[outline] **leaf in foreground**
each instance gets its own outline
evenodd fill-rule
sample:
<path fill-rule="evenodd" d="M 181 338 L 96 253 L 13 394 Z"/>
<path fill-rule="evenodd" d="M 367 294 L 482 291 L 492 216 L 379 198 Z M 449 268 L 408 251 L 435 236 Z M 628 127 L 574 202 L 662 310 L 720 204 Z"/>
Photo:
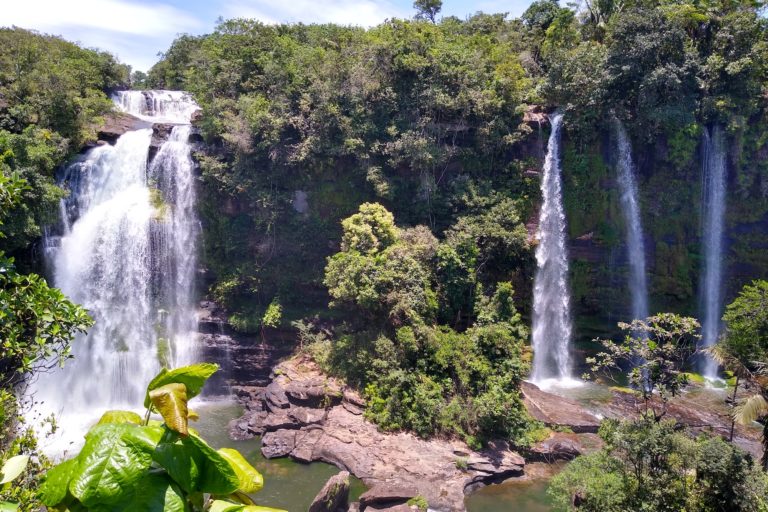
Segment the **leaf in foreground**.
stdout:
<path fill-rule="evenodd" d="M 137 482 L 141 480 L 150 468 L 152 461 L 152 454 L 164 430 L 157 427 L 142 427 L 129 424 L 105 424 L 94 427 L 86 436 L 86 443 L 77 459 L 78 463 L 73 472 L 69 487 L 70 492 L 87 507 L 115 504 L 129 497 L 133 492 Z"/>

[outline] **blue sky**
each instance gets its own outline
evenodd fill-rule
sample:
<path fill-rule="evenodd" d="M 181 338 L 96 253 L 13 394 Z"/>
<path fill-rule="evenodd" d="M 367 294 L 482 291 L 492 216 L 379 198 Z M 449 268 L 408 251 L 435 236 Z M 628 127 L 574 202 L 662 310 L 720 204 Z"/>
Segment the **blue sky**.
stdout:
<path fill-rule="evenodd" d="M 58 35 L 87 47 L 94 47 L 109 51 L 136 69 L 147 70 L 157 59 L 157 53 L 166 49 L 178 33 L 204 34 L 211 31 L 217 18 L 245 17 L 259 19 L 265 22 L 327 22 L 371 26 L 391 17 L 412 17 L 412 0 L 163 0 L 159 1 L 137 0 L 1 0 L 0 5 L 0 26 L 16 26 Z M 512 16 L 518 16 L 527 8 L 531 0 L 444 0 L 442 15 L 453 15 L 463 18 L 479 10 L 488 13 L 507 12 Z"/>

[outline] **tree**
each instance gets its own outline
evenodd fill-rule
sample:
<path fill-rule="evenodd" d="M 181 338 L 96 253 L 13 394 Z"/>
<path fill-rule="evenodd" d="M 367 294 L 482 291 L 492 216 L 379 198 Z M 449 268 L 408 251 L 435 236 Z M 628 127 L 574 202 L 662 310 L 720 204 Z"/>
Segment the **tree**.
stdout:
<path fill-rule="evenodd" d="M 714 350 L 709 352 L 716 360 L 734 372 L 737 378 L 732 399 L 734 406 L 739 378 L 749 378 L 757 374 L 764 374 L 768 360 L 768 281 L 758 280 L 744 286 L 732 303 L 727 306 L 723 318 L 726 325 L 725 333 Z M 768 401 L 765 396 L 766 390 L 762 388 L 761 393 L 751 396 L 743 403 L 735 407 L 734 419 L 740 423 L 747 424 L 763 419 L 763 434 L 762 439 L 764 452 L 762 460 L 763 468 L 768 470 L 768 422 L 764 418 L 768 413 Z"/>
<path fill-rule="evenodd" d="M 442 0 L 414 0 L 413 7 L 418 11 L 414 18 L 419 19 L 426 19 L 434 23 L 437 15 L 440 11 L 442 7 Z"/>
<path fill-rule="evenodd" d="M 146 73 L 142 71 L 136 70 L 131 73 L 130 80 L 130 84 L 132 89 L 139 89 L 139 90 L 148 88 L 148 77 Z"/>
<path fill-rule="evenodd" d="M 263 314 L 261 321 L 261 328 L 260 328 L 262 343 L 266 342 L 266 337 L 265 332 L 266 328 L 275 328 L 279 326 L 282 318 L 282 307 L 276 296 L 270 303 Z"/>
<path fill-rule="evenodd" d="M 717 437 L 702 436 L 694 441 L 680 425 L 671 420 L 653 421 L 647 417 L 636 421 L 605 420 L 601 426 L 599 434 L 605 446 L 598 452 L 578 457 L 551 481 L 549 492 L 554 498 L 556 510 L 576 510 L 586 512 L 612 512 L 656 510 L 679 511 L 708 511 L 759 512 L 768 504 L 768 479 L 755 464 L 749 454 Z"/>
<path fill-rule="evenodd" d="M 83 332 L 94 323 L 83 308 L 70 302 L 58 289 L 50 288 L 43 277 L 33 274 L 23 275 L 16 271 L 13 259 L 7 257 L 0 250 L 0 344 L 3 356 L 0 360 L 0 389 L 12 390 L 23 381 L 29 373 L 47 370 L 64 363 L 70 356 L 70 344 L 77 333 Z M 5 175 L 0 172 L 0 226 L 10 210 L 17 205 L 23 193 L 29 187 L 17 174 Z M 4 236 L 0 230 L 0 239 Z"/>
<path fill-rule="evenodd" d="M 612 340 L 596 339 L 607 350 L 587 359 L 593 375 L 599 374 L 615 380 L 612 371 L 622 371 L 622 367 L 630 367 L 629 378 L 630 383 L 643 397 L 645 414 L 652 413 L 657 423 L 666 413 L 668 398 L 675 396 L 688 382 L 688 377 L 682 370 L 696 352 L 699 324 L 694 318 L 684 317 L 671 313 L 662 313 L 643 320 L 635 320 L 631 323 L 618 323 L 620 329 L 626 333 L 623 342 L 619 344 Z M 654 406 L 654 394 L 658 394 L 661 402 L 660 407 Z"/>

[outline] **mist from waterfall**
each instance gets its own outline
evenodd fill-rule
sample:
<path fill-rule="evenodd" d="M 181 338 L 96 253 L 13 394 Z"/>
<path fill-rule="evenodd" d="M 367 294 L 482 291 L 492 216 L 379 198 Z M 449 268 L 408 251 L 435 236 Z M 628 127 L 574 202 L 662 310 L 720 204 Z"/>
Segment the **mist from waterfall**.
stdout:
<path fill-rule="evenodd" d="M 534 356 L 531 380 L 545 387 L 555 382 L 566 383 L 571 381 L 570 343 L 572 335 L 572 323 L 570 307 L 570 293 L 568 279 L 569 266 L 567 249 L 566 220 L 563 204 L 560 159 L 560 141 L 563 116 L 558 112 L 550 117 L 551 129 L 544 166 L 541 187 L 543 202 L 540 211 L 536 252 L 537 267 L 534 280 L 534 302 L 532 336 Z"/>
<path fill-rule="evenodd" d="M 638 197 L 638 189 L 636 179 L 636 170 L 633 162 L 631 145 L 625 129 L 621 122 L 614 118 L 614 124 L 616 141 L 618 180 L 621 208 L 625 223 L 627 252 L 630 272 L 628 285 L 631 295 L 631 309 L 632 319 L 644 319 L 649 316 L 648 291 L 646 268 L 646 259 L 643 234 Z"/>
<path fill-rule="evenodd" d="M 138 407 L 143 401 L 146 385 L 162 366 L 178 366 L 194 361 L 196 353 L 195 273 L 199 224 L 195 212 L 194 166 L 188 142 L 191 128 L 187 123 L 175 127 L 148 165 L 153 130 L 143 129 L 127 132 L 113 145 L 97 146 L 64 170 L 60 185 L 71 192 L 62 206 L 61 229 L 45 241 L 48 264 L 52 271 L 54 284 L 75 302 L 85 306 L 96 322 L 86 335 L 77 337 L 72 344 L 73 359 L 61 370 L 42 376 L 31 388 L 36 400 L 42 400 L 42 410 L 59 415 L 58 421 L 66 425 L 65 430 L 80 436 L 94 412 L 109 409 Z M 195 105 L 168 107 L 158 99 L 152 112 L 160 112 L 164 121 L 172 117 L 188 123 L 178 112 L 195 110 Z M 131 107 L 146 117 L 152 119 L 138 104 Z M 130 96 L 153 97 L 140 91 L 131 91 Z"/>
<path fill-rule="evenodd" d="M 701 286 L 702 345 L 707 347 L 716 343 L 719 334 L 723 303 L 722 290 L 723 272 L 722 268 L 724 253 L 724 219 L 726 206 L 727 167 L 724 135 L 720 126 L 714 126 L 710 132 L 704 131 L 702 170 L 702 214 L 703 218 L 702 247 L 704 255 L 704 269 Z M 714 360 L 708 357 L 702 359 L 701 372 L 706 378 L 716 378 L 718 367 Z"/>

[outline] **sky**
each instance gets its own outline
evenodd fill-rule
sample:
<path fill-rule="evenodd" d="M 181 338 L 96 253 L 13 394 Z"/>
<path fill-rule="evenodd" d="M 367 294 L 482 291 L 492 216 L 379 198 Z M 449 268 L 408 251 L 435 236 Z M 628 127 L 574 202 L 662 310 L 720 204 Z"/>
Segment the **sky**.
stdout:
<path fill-rule="evenodd" d="M 255 18 L 267 23 L 296 22 L 331 22 L 364 26 L 372 26 L 392 17 L 406 18 L 413 16 L 412 0 L 115 0 L 0 0 L 0 26 L 15 26 L 61 36 L 84 46 L 108 51 L 137 70 L 147 71 L 157 60 L 157 54 L 167 49 L 177 34 L 187 33 L 196 35 L 210 33 L 218 17 L 231 18 L 238 17 Z M 489 13 L 508 12 L 512 17 L 519 16 L 532 0 L 444 0 L 441 15 L 463 18 L 478 11 Z"/>

